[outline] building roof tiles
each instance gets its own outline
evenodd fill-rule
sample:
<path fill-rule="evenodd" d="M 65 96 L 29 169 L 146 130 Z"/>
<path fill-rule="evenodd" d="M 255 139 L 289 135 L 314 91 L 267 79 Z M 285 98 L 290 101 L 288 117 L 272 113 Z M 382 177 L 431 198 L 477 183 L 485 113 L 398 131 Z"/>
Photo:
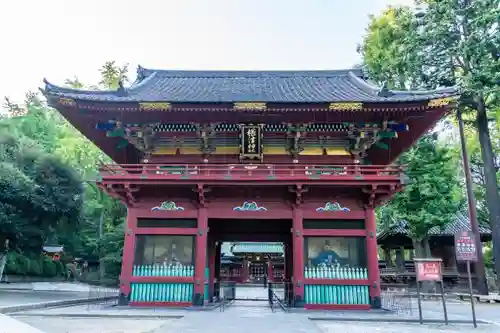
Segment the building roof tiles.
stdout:
<path fill-rule="evenodd" d="M 358 69 L 346 70 L 288 71 L 194 71 L 172 70 L 155 70 L 139 67 L 136 81 L 130 87 L 113 91 L 89 91 L 59 87 L 46 81 L 44 93 L 49 96 L 55 96 L 90 101 L 113 102 L 163 102 L 212 103 L 235 102 L 318 103 L 343 102 L 413 102 L 453 96 L 458 94 L 458 88 L 444 88 L 431 91 L 392 91 L 366 81 L 362 71 Z"/>

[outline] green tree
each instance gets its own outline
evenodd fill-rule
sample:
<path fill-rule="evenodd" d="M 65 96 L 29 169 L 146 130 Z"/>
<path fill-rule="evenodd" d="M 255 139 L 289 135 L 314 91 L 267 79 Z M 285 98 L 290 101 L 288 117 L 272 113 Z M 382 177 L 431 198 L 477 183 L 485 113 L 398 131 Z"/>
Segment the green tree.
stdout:
<path fill-rule="evenodd" d="M 119 88 L 119 85 L 128 82 L 128 66 L 127 64 L 120 66 L 115 63 L 115 61 L 108 61 L 100 68 L 101 79 L 99 83 L 104 89 L 114 90 Z"/>
<path fill-rule="evenodd" d="M 123 246 L 123 228 L 125 209 L 121 203 L 105 194 L 95 185 L 99 164 L 112 162 L 100 149 L 82 135 L 56 111 L 48 107 L 35 93 L 28 92 L 23 104 L 16 104 L 7 99 L 4 104 L 10 116 L 0 119 L 0 132 L 11 134 L 0 138 L 0 164 L 0 236 L 14 240 L 12 246 L 23 252 L 39 253 L 41 244 L 47 239 L 56 240 L 65 247 L 66 252 L 71 256 L 94 260 L 100 259 L 108 268 L 105 273 L 108 277 L 116 278 L 120 269 L 121 253 Z M 126 82 L 127 66 L 119 66 L 112 62 L 107 62 L 102 69 L 103 77 L 100 84 L 103 89 L 115 89 L 119 86 L 118 82 Z M 75 77 L 72 81 L 67 79 L 66 84 L 76 88 L 82 88 L 86 86 Z M 79 189 L 80 193 L 72 193 L 72 186 Z M 40 213 L 32 207 L 45 207 Z M 23 209 L 19 209 L 19 203 L 27 204 Z M 21 212 L 33 212 L 28 217 Z M 57 183 L 66 176 L 66 182 Z M 37 216 L 35 221 L 31 215 Z"/>
<path fill-rule="evenodd" d="M 500 33 L 499 28 L 500 7 L 499 0 L 428 0 L 417 2 L 423 9 L 415 13 L 406 7 L 390 8 L 378 17 L 373 17 L 362 44 L 359 49 L 370 72 L 374 78 L 380 81 L 384 80 L 399 88 L 431 88 L 443 85 L 459 85 L 463 91 L 459 104 L 464 110 L 473 114 L 475 127 L 480 146 L 486 203 L 493 232 L 495 258 L 500 258 L 500 200 L 495 159 L 492 142 L 490 119 L 498 119 L 500 91 Z M 381 64 L 388 61 L 394 68 L 383 67 Z M 500 260 L 495 261 L 496 270 L 500 272 Z"/>
<path fill-rule="evenodd" d="M 441 228 L 452 221 L 463 202 L 463 197 L 456 169 L 456 161 L 451 154 L 451 150 L 440 145 L 434 135 L 425 135 L 414 148 L 402 155 L 399 162 L 407 166 L 406 173 L 410 180 L 404 191 L 398 194 L 386 210 L 384 217 L 396 220 L 404 220 L 408 222 L 411 235 L 415 242 L 415 248 L 419 256 L 430 256 L 428 240 L 428 231 L 432 228 L 437 226 Z"/>

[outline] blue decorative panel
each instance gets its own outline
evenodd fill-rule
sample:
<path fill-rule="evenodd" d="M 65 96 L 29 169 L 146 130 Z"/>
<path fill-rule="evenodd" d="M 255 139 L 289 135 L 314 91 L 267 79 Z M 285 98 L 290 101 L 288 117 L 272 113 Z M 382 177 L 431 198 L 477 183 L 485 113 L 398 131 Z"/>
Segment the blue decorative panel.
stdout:
<path fill-rule="evenodd" d="M 150 210 L 155 211 L 184 211 L 184 208 L 180 206 L 179 205 L 178 207 L 174 201 L 165 201 L 159 206 L 154 207 Z"/>
<path fill-rule="evenodd" d="M 256 202 L 252 201 L 247 202 L 245 201 L 241 206 L 237 206 L 233 207 L 233 211 L 267 211 L 267 208 L 263 207 L 264 206 L 259 206 Z"/>
<path fill-rule="evenodd" d="M 346 207 L 341 206 L 338 202 L 326 202 L 325 205 L 316 209 L 317 212 L 326 212 L 345 211 L 347 212 L 351 210 L 350 209 Z"/>

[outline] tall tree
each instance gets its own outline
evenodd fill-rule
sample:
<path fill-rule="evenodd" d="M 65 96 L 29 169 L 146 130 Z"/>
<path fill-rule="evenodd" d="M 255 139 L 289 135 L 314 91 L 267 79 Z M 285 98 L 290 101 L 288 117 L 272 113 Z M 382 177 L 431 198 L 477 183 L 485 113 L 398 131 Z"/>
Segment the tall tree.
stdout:
<path fill-rule="evenodd" d="M 489 221 L 493 231 L 495 262 L 496 271 L 500 272 L 500 201 L 499 189 L 497 181 L 496 168 L 490 131 L 491 125 L 489 120 L 497 118 L 500 96 L 500 0 L 426 0 L 417 2 L 423 9 L 415 13 L 406 7 L 391 8 L 378 17 L 373 17 L 366 36 L 359 49 L 371 73 L 377 80 L 387 80 L 400 88 L 416 87 L 425 88 L 432 88 L 437 86 L 457 84 L 464 90 L 459 103 L 463 109 L 473 113 L 482 157 L 486 199 L 489 215 Z M 383 68 L 379 64 L 399 55 L 399 60 L 394 60 L 397 64 L 396 69 L 389 69 L 387 74 L 382 73 Z M 394 78 L 400 75 L 404 78 L 397 83 Z"/>
<path fill-rule="evenodd" d="M 407 165 L 406 173 L 410 179 L 410 183 L 406 187 L 404 192 L 398 194 L 390 204 L 393 216 L 400 220 L 407 221 L 416 246 L 417 254 L 421 256 L 430 256 L 428 240 L 428 233 L 430 229 L 437 226 L 441 228 L 452 221 L 463 201 L 463 197 L 456 171 L 456 163 L 450 149 L 439 145 L 434 135 L 425 135 L 416 146 L 400 157 L 400 163 Z"/>

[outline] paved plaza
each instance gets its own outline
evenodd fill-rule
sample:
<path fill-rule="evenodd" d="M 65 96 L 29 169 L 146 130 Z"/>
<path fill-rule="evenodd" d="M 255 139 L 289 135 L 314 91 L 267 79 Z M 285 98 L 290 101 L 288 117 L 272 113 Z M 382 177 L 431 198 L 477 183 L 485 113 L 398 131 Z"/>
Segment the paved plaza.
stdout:
<path fill-rule="evenodd" d="M 368 333 L 380 331 L 386 333 L 417 333 L 458 332 L 466 330 L 473 330 L 472 324 L 426 324 L 394 322 L 394 320 L 418 319 L 417 304 L 412 304 L 413 310 L 396 313 L 378 311 L 370 312 L 329 312 L 301 311 L 286 313 L 277 307 L 274 312 L 270 310 L 265 301 L 238 300 L 223 310 L 201 311 L 178 310 L 162 308 L 135 308 L 111 306 L 107 303 L 34 310 L 11 314 L 11 318 L 17 320 L 22 325 L 29 325 L 40 332 L 51 333 L 187 333 L 195 332 L 214 333 L 236 332 L 241 333 L 259 332 L 288 333 L 311 333 L 315 332 L 326 333 Z M 500 304 L 477 304 L 478 319 L 484 321 L 472 332 L 485 333 L 500 332 Z M 470 304 L 458 301 L 448 301 L 449 320 L 470 320 Z M 424 319 L 442 319 L 441 303 L 437 301 L 424 301 Z M 244 298 L 262 297 L 266 289 L 259 287 L 254 288 L 240 288 L 236 291 Z M 8 333 L 21 331 L 8 331 L 0 324 L 0 333 Z"/>

